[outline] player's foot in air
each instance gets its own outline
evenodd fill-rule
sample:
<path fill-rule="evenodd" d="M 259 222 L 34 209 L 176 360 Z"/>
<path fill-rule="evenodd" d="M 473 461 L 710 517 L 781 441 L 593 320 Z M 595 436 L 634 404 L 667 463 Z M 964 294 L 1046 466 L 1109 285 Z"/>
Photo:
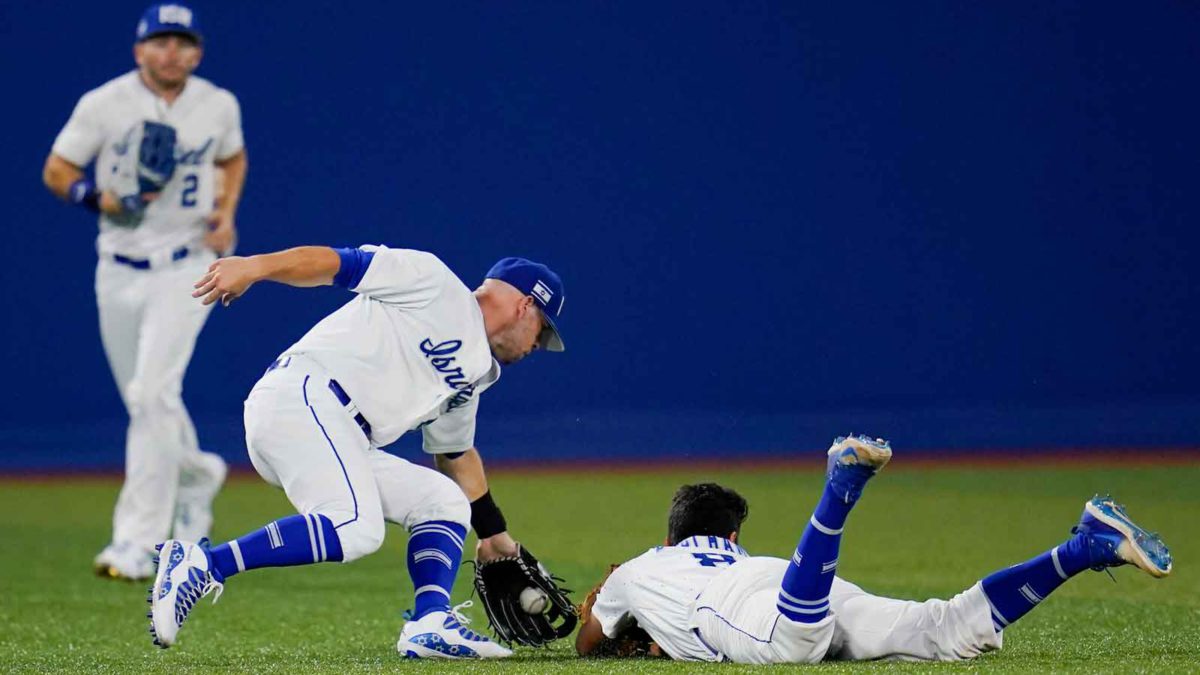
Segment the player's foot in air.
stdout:
<path fill-rule="evenodd" d="M 154 576 L 154 552 L 130 543 L 112 543 L 100 552 L 93 561 L 93 569 L 96 574 L 103 578 L 127 581 L 141 581 L 146 580 Z"/>
<path fill-rule="evenodd" d="M 208 536 L 213 520 L 212 511 L 212 502 L 222 486 L 227 474 L 227 465 L 220 456 L 209 452 L 201 452 L 194 466 L 181 474 L 172 534 L 175 539 L 183 541 L 197 541 Z"/>
<path fill-rule="evenodd" d="M 1084 511 L 1079 522 L 1072 530 L 1077 536 L 1085 536 L 1092 570 L 1099 570 L 1110 567 L 1132 564 L 1154 577 L 1159 578 L 1167 576 L 1172 571 L 1172 556 L 1167 546 L 1157 534 L 1149 532 L 1133 522 L 1126 512 L 1124 507 L 1108 495 L 1097 495 L 1085 504 Z"/>
<path fill-rule="evenodd" d="M 407 658 L 445 658 L 449 659 L 504 658 L 512 655 L 512 651 L 467 628 L 465 624 L 469 622 L 459 611 L 469 605 L 470 600 L 449 611 L 433 611 L 418 619 L 407 622 L 402 629 L 397 645 L 398 653 Z"/>
<path fill-rule="evenodd" d="M 827 482 L 838 496 L 848 502 L 857 501 L 867 481 L 887 464 L 893 455 L 889 442 L 880 438 L 873 439 L 862 434 L 836 438 L 828 451 Z"/>
<path fill-rule="evenodd" d="M 150 610 L 147 615 L 150 620 L 150 632 L 155 645 L 166 648 L 174 644 L 181 626 L 200 599 L 215 591 L 214 604 L 223 590 L 223 582 L 214 575 L 206 539 L 196 544 L 172 539 L 161 544 L 156 562 L 158 568 L 149 598 Z"/>

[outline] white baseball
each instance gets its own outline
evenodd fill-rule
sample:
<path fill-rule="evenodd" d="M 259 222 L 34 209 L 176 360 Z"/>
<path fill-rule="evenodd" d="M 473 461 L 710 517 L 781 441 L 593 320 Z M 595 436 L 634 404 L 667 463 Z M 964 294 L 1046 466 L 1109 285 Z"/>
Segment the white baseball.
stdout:
<path fill-rule="evenodd" d="M 528 614 L 542 614 L 548 607 L 549 603 L 549 599 L 546 593 L 535 587 L 527 587 L 519 594 L 519 600 L 521 608 Z"/>

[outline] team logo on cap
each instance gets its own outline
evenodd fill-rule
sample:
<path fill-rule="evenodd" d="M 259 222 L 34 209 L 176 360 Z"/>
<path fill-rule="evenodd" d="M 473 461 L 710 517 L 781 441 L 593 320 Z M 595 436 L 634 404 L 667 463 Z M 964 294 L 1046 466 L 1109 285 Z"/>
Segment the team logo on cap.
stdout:
<path fill-rule="evenodd" d="M 541 281 L 537 281 L 532 289 L 532 293 L 538 297 L 542 302 L 544 304 L 548 306 L 550 304 L 553 294 Z"/>
<path fill-rule="evenodd" d="M 193 15 L 192 11 L 185 7 L 178 5 L 164 5 L 159 8 L 159 24 L 176 24 L 189 27 L 192 25 Z"/>

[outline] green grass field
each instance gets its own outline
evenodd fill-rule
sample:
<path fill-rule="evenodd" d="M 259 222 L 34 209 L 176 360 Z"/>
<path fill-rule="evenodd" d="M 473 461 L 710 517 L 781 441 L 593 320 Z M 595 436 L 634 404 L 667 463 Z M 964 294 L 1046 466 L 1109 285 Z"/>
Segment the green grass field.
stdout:
<path fill-rule="evenodd" d="M 179 645 L 165 652 L 152 647 L 147 630 L 145 588 L 92 577 L 89 562 L 106 541 L 117 480 L 0 481 L 0 672 L 373 672 L 386 671 L 555 672 L 569 670 L 596 672 L 735 671 L 741 666 L 576 660 L 567 640 L 548 650 L 520 649 L 512 661 L 481 663 L 405 662 L 393 648 L 411 592 L 404 565 L 405 534 L 394 527 L 382 551 L 353 564 L 255 571 L 231 580 L 218 605 L 201 605 L 182 631 Z M 1006 633 L 1005 649 L 972 662 L 953 664 L 824 663 L 815 668 L 852 671 L 982 669 L 1011 672 L 1196 672 L 1200 665 L 1200 465 L 1108 468 L 966 468 L 904 467 L 900 458 L 874 482 L 848 524 L 838 573 L 875 593 L 920 599 L 957 593 L 990 571 L 1027 559 L 1065 538 L 1087 497 L 1108 490 L 1125 502 L 1136 520 L 1161 532 L 1176 556 L 1176 572 L 1160 582 L 1127 567 L 1115 570 L 1116 582 L 1090 571 L 1074 579 Z M 597 472 L 494 475 L 493 488 L 515 534 L 576 589 L 586 592 L 610 562 L 622 561 L 661 541 L 669 496 L 680 483 L 714 479 L 742 491 L 752 505 L 742 542 L 752 553 L 788 557 L 819 493 L 822 477 L 815 463 L 812 470 L 689 471 L 623 474 Z M 218 499 L 215 540 L 229 539 L 291 511 L 283 495 L 253 477 L 235 478 Z M 456 601 L 466 599 L 470 588 L 464 573 L 456 589 Z M 482 625 L 479 607 L 468 611 Z"/>

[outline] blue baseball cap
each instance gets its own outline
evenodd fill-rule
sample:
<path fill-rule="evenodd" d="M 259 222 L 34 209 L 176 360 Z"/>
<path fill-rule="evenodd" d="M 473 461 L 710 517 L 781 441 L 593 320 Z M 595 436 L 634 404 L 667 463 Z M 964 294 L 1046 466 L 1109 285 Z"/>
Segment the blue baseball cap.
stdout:
<path fill-rule="evenodd" d="M 145 10 L 137 26 L 136 35 L 136 41 L 140 42 L 157 35 L 168 34 L 180 34 L 190 36 L 199 44 L 203 40 L 198 20 L 192 9 L 180 4 L 168 3 L 152 5 Z"/>
<path fill-rule="evenodd" d="M 539 337 L 539 346 L 547 351 L 562 352 L 565 348 L 555 321 L 561 314 L 565 298 L 562 279 L 545 265 L 518 257 L 506 257 L 494 264 L 485 277 L 495 279 L 508 283 L 526 295 L 533 297 L 548 324 Z"/>

